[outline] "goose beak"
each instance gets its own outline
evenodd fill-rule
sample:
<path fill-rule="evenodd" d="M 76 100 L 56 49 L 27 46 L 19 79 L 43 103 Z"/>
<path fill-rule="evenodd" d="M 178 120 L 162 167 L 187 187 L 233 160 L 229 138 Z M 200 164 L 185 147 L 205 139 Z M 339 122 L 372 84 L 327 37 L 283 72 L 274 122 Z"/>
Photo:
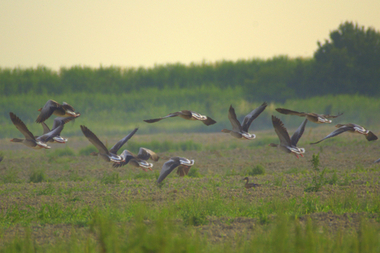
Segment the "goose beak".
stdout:
<path fill-rule="evenodd" d="M 154 171 L 150 168 L 147 168 L 151 171 Z"/>
<path fill-rule="evenodd" d="M 43 109 L 41 108 L 39 109 L 37 110 L 40 111 Z"/>

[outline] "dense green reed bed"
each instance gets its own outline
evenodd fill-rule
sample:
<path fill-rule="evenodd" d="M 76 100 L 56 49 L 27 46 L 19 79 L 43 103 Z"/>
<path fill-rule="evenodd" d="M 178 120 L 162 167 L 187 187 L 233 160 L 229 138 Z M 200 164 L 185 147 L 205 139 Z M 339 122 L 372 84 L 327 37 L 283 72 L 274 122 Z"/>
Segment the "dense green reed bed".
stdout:
<path fill-rule="evenodd" d="M 380 248 L 380 165 L 372 163 L 380 156 L 377 142 L 368 142 L 361 136 L 350 136 L 328 140 L 317 146 L 308 145 L 309 140 L 317 139 L 329 132 L 330 128 L 322 127 L 305 133 L 299 144 L 306 149 L 305 157 L 299 159 L 267 146 L 268 142 L 276 141 L 271 131 L 256 132 L 258 138 L 250 142 L 237 141 L 224 134 L 181 134 L 137 135 L 125 147 L 135 152 L 142 146 L 156 150 L 161 158 L 148 173 L 129 167 L 115 168 L 97 157 L 88 155 L 95 150 L 81 137 L 72 137 L 66 145 L 54 145 L 51 150 L 31 150 L 5 140 L 0 140 L 4 159 L 0 164 L 0 252 L 213 252 L 378 252 Z M 159 187 L 155 183 L 163 163 L 170 157 L 177 155 L 196 160 L 188 177 L 180 178 L 173 172 Z M 245 189 L 242 179 L 246 176 L 262 186 L 253 189 Z M 121 137 L 99 137 L 110 146 Z"/>

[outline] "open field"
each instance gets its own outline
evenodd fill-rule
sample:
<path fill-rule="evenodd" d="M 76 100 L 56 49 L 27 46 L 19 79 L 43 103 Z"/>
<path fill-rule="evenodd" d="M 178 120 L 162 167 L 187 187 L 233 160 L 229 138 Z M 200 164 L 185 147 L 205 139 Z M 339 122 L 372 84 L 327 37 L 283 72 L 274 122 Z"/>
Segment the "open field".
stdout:
<path fill-rule="evenodd" d="M 257 139 L 250 141 L 239 141 L 224 133 L 139 135 L 139 131 L 124 147 L 134 152 L 141 146 L 155 150 L 162 158 L 154 164 L 153 172 L 144 172 L 131 167 L 114 168 L 99 158 L 88 155 L 92 150 L 86 137 L 71 137 L 67 145 L 53 144 L 51 150 L 33 150 L 4 139 L 0 140 L 0 151 L 5 158 L 0 164 L 0 252 L 123 252 L 129 251 L 136 252 L 380 252 L 380 164 L 372 163 L 380 157 L 379 141 L 367 142 L 363 136 L 346 133 L 316 145 L 308 144 L 327 135 L 334 127 L 330 125 L 306 129 L 298 145 L 306 149 L 305 157 L 299 159 L 267 145 L 271 142 L 279 143 L 273 130 L 255 132 Z M 158 187 L 155 182 L 163 163 L 171 156 L 183 156 L 196 161 L 188 177 L 180 178 L 174 173 L 164 180 L 162 186 Z M 246 176 L 262 186 L 252 189 L 245 189 L 242 179 Z M 109 147 L 123 136 L 100 137 Z M 313 171 L 312 156 L 319 153 L 319 172 Z M 315 191 L 313 177 L 320 179 L 320 189 Z"/>

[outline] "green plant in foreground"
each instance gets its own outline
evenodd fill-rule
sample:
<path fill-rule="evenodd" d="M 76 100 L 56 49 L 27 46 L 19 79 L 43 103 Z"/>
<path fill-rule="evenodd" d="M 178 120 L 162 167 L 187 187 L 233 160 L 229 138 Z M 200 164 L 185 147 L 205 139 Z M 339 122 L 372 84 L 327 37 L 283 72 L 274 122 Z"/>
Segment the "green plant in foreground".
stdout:
<path fill-rule="evenodd" d="M 326 180 L 324 176 L 326 169 L 323 169 L 321 172 L 319 166 L 320 164 L 319 153 L 317 154 L 313 154 L 312 158 L 310 161 L 312 165 L 314 174 L 312 179 L 311 186 L 308 187 L 304 190 L 307 192 L 315 192 L 319 191 L 321 187 L 325 184 Z"/>
<path fill-rule="evenodd" d="M 48 180 L 48 178 L 43 170 L 36 170 L 32 171 L 29 178 L 29 182 L 38 183 L 43 182 L 47 182 Z"/>
<path fill-rule="evenodd" d="M 115 172 L 110 173 L 112 174 L 107 174 L 105 173 L 102 178 L 101 181 L 101 183 L 106 184 L 120 184 L 120 178 L 119 173 Z"/>
<path fill-rule="evenodd" d="M 265 170 L 264 166 L 263 166 L 259 164 L 257 165 L 253 168 L 250 171 L 249 169 L 248 175 L 254 176 L 257 175 L 263 175 L 265 174 Z"/>

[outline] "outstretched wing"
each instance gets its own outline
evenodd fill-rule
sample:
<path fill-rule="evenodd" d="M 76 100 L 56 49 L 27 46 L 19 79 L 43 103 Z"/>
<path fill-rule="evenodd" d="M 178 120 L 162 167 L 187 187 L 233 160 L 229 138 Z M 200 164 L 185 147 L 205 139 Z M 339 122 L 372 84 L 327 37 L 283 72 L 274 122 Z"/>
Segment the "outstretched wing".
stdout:
<path fill-rule="evenodd" d="M 215 124 L 217 122 L 211 118 L 207 116 L 207 119 L 206 120 L 202 120 L 203 123 L 208 126 L 211 125 Z"/>
<path fill-rule="evenodd" d="M 373 141 L 378 139 L 378 138 L 373 132 L 369 131 L 370 132 L 366 135 L 365 136 L 368 141 Z"/>
<path fill-rule="evenodd" d="M 21 119 L 17 117 L 14 113 L 10 112 L 10 116 L 11 120 L 18 130 L 24 135 L 26 139 L 30 139 L 35 140 L 35 138 L 34 136 L 28 129 Z"/>
<path fill-rule="evenodd" d="M 255 119 L 264 111 L 267 106 L 267 104 L 265 101 L 264 103 L 255 109 L 245 116 L 244 121 L 243 119 L 242 129 L 247 133 L 250 126 L 254 119 Z"/>
<path fill-rule="evenodd" d="M 41 124 L 43 128 L 43 134 L 45 134 L 51 131 L 50 128 L 45 124 L 47 123 L 41 122 Z"/>
<path fill-rule="evenodd" d="M 272 115 L 272 123 L 276 133 L 278 136 L 280 140 L 280 144 L 288 146 L 292 145 L 291 144 L 290 138 L 288 133 L 282 121 L 278 118 Z"/>
<path fill-rule="evenodd" d="M 240 122 L 237 119 L 236 114 L 234 109 L 231 104 L 229 109 L 228 116 L 228 117 L 231 123 L 232 127 L 232 129 L 235 131 L 239 131 L 239 133 L 242 129 Z"/>
<path fill-rule="evenodd" d="M 295 146 L 297 146 L 297 144 L 299 140 L 304 132 L 305 127 L 308 120 L 306 118 L 301 124 L 299 127 L 294 133 L 291 138 L 291 144 Z"/>
<path fill-rule="evenodd" d="M 309 144 L 317 144 L 321 142 L 326 139 L 336 136 L 347 131 L 351 129 L 352 128 L 342 125 L 344 126 L 339 127 L 339 128 L 332 132 L 322 139 L 316 142 L 312 143 Z"/>
<path fill-rule="evenodd" d="M 307 113 L 301 112 L 299 112 L 283 108 L 276 108 L 275 110 L 279 112 L 280 113 L 288 115 L 295 115 L 303 117 L 307 115 Z"/>
<path fill-rule="evenodd" d="M 159 176 L 157 180 L 157 183 L 161 183 L 174 169 L 180 165 L 179 157 L 172 157 L 174 158 L 170 158 L 170 160 L 164 163 L 164 164 L 162 168 Z"/>
<path fill-rule="evenodd" d="M 159 156 L 154 152 L 151 150 L 146 148 L 140 147 L 139 152 L 137 156 L 137 158 L 144 160 L 152 159 L 153 161 L 157 161 L 159 160 Z"/>
<path fill-rule="evenodd" d="M 137 132 L 138 128 L 135 128 L 134 130 L 118 142 L 109 150 L 110 153 L 117 154 L 118 150 L 135 134 Z"/>
<path fill-rule="evenodd" d="M 339 115 L 328 115 L 322 114 L 323 117 L 328 118 L 336 118 L 344 114 L 342 113 L 337 114 Z"/>
<path fill-rule="evenodd" d="M 98 150 L 100 154 L 107 154 L 108 156 L 109 152 L 108 150 L 105 146 L 92 131 L 89 130 L 86 126 L 82 125 L 80 126 L 83 133 L 87 138 Z"/>
<path fill-rule="evenodd" d="M 57 108 L 61 106 L 60 104 L 53 100 L 48 100 L 41 110 L 39 115 L 36 120 L 37 123 L 40 123 L 44 121 L 50 117 Z"/>
<path fill-rule="evenodd" d="M 181 114 L 181 112 L 174 112 L 176 113 L 171 113 L 166 116 L 160 118 L 145 120 L 144 121 L 148 123 L 152 123 L 157 122 L 163 119 L 171 117 L 175 117 Z"/>
<path fill-rule="evenodd" d="M 62 130 L 63 130 L 64 124 L 76 118 L 74 117 L 58 117 L 54 119 L 54 122 L 52 130 L 47 133 L 45 133 L 36 139 L 45 143 L 47 142 L 54 137 L 59 136 Z"/>

